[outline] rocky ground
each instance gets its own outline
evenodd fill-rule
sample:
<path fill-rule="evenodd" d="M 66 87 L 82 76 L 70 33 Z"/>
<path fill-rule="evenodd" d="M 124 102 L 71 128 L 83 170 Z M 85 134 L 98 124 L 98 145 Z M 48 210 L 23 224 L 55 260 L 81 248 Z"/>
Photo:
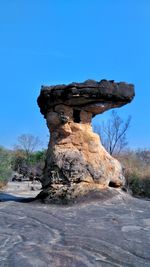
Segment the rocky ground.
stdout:
<path fill-rule="evenodd" d="M 84 201 L 84 203 L 71 206 L 50 205 L 42 204 L 36 201 L 30 202 L 40 191 L 40 185 L 36 183 L 35 190 L 30 191 L 32 184 L 28 182 L 18 183 L 9 183 L 7 188 L 0 193 L 0 267 L 32 267 L 30 266 L 38 267 L 101 267 L 118 266 L 129 267 L 150 267 L 150 255 L 149 251 L 150 245 L 150 226 L 149 201 L 134 198 L 112 188 L 109 189 L 108 199 L 101 194 L 101 199 Z"/>

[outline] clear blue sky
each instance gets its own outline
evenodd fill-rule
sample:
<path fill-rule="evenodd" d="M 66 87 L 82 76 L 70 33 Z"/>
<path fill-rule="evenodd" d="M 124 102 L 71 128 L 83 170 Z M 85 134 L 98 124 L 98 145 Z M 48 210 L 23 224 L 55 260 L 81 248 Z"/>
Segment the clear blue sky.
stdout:
<path fill-rule="evenodd" d="M 87 79 L 113 79 L 116 81 L 124 81 L 135 84 L 136 97 L 132 103 L 118 110 L 119 114 L 122 118 L 126 118 L 129 114 L 133 117 L 130 129 L 128 133 L 129 145 L 134 148 L 139 147 L 150 147 L 150 51 L 150 0 L 0 0 L 0 102 L 0 144 L 7 147 L 11 147 L 17 141 L 17 137 L 23 133 L 29 133 L 39 136 L 46 144 L 48 133 L 45 122 L 39 111 L 36 101 L 39 94 L 41 85 L 47 85 L 77 81 L 83 81 Z M 102 116 L 98 116 L 95 121 L 96 124 L 110 116 L 108 111 Z"/>

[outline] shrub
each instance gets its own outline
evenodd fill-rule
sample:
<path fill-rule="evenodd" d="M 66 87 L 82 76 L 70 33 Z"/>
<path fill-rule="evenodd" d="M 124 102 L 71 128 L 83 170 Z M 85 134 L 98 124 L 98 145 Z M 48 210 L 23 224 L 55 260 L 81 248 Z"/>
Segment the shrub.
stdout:
<path fill-rule="evenodd" d="M 150 155 L 150 150 L 138 150 L 136 151 L 127 151 L 125 152 L 118 158 L 124 167 L 125 169 L 125 175 L 127 182 L 127 184 L 128 188 L 132 191 L 133 195 L 138 196 L 146 197 L 150 197 L 150 157 L 147 156 Z"/>
<path fill-rule="evenodd" d="M 38 151 L 30 153 L 30 156 L 29 154 L 27 158 L 24 150 L 18 149 L 17 149 L 12 152 L 12 160 L 11 165 L 12 163 L 12 169 L 25 177 L 31 178 L 32 179 L 34 177 L 40 178 L 38 177 L 41 176 L 43 168 L 44 168 L 46 154 L 46 150 Z"/>
<path fill-rule="evenodd" d="M 11 164 L 11 153 L 5 149 L 1 147 L 0 148 L 0 188 L 7 184 L 8 180 L 10 177 L 12 173 Z"/>

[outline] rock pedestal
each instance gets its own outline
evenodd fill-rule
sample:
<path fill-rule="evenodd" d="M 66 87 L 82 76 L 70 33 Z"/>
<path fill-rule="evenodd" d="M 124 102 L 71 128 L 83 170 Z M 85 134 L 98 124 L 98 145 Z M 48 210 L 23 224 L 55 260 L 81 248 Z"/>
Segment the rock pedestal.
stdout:
<path fill-rule="evenodd" d="M 92 80 L 88 80 L 83 83 L 72 83 L 68 85 L 46 86 L 42 86 L 40 95 L 38 98 L 38 105 L 47 122 L 50 133 L 50 139 L 48 147 L 47 155 L 42 182 L 43 190 L 39 197 L 43 198 L 47 202 L 58 202 L 56 203 L 73 201 L 77 198 L 84 196 L 92 191 L 98 191 L 109 186 L 118 187 L 122 187 L 125 183 L 125 179 L 122 172 L 121 164 L 115 159 L 109 155 L 100 142 L 99 136 L 92 131 L 91 123 L 92 117 L 105 111 L 111 108 L 120 107 L 130 102 L 134 96 L 134 86 L 123 82 L 115 83 L 113 81 L 101 80 L 99 83 Z"/>

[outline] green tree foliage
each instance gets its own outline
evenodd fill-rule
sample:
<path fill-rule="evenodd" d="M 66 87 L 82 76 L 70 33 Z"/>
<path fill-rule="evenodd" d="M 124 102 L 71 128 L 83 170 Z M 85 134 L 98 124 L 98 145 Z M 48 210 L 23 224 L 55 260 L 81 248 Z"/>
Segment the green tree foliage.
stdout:
<path fill-rule="evenodd" d="M 2 147 L 0 147 L 0 187 L 1 187 L 7 183 L 7 182 L 10 178 L 12 173 L 11 164 L 11 152 L 10 152 Z"/>
<path fill-rule="evenodd" d="M 12 166 L 13 170 L 24 176 L 32 179 L 33 177 L 37 177 L 36 178 L 41 176 L 45 161 L 46 154 L 46 150 L 31 152 L 30 153 L 27 158 L 25 151 L 20 149 L 16 149 L 13 151 L 12 160 Z"/>
<path fill-rule="evenodd" d="M 20 151 L 23 151 L 27 161 L 30 160 L 30 157 L 33 152 L 41 145 L 41 141 L 40 141 L 39 137 L 31 135 L 32 134 L 23 134 L 18 137 L 18 144 L 16 145 L 16 149 Z"/>
<path fill-rule="evenodd" d="M 16 145 L 15 146 L 14 150 L 12 163 L 13 169 L 24 176 L 29 177 L 30 179 L 31 176 L 34 177 L 42 173 L 42 169 L 44 167 L 45 155 L 45 150 L 39 151 L 37 151 L 37 149 L 40 145 L 41 147 L 41 142 L 39 138 L 30 134 L 23 134 L 18 137 L 18 144 Z"/>
<path fill-rule="evenodd" d="M 20 149 L 14 149 L 12 153 L 12 159 L 11 163 L 12 167 L 13 170 L 19 173 L 21 173 L 21 171 L 22 167 L 26 165 L 26 156 L 24 151 Z"/>
<path fill-rule="evenodd" d="M 30 165 L 34 165 L 40 162 L 44 162 L 46 157 L 46 150 L 40 150 L 42 151 L 37 151 L 31 154 L 30 157 Z"/>

